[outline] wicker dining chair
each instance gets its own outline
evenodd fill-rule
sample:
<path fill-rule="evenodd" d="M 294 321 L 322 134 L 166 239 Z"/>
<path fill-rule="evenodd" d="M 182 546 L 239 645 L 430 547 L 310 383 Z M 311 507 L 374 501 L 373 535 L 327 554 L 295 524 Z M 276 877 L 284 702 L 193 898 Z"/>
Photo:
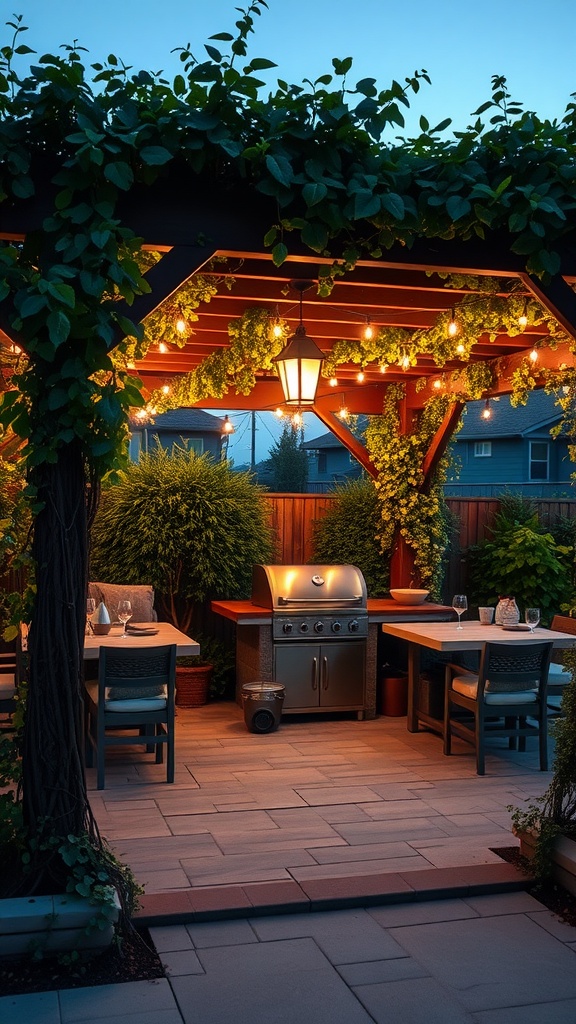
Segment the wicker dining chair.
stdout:
<path fill-rule="evenodd" d="M 100 650 L 98 680 L 85 683 L 86 765 L 91 768 L 96 755 L 97 789 L 105 789 L 105 753 L 109 746 L 143 744 L 148 752 L 155 752 L 155 763 L 163 764 L 164 746 L 167 750 L 167 783 L 174 782 L 174 744 L 176 644 L 139 649 L 101 646 Z"/>
<path fill-rule="evenodd" d="M 562 713 L 562 699 L 565 688 L 571 682 L 572 674 L 571 670 L 563 664 L 563 655 L 565 651 L 560 649 L 553 652 L 549 668 L 548 681 L 547 701 L 550 717 L 556 717 Z M 557 614 L 553 617 L 550 628 L 557 631 L 576 635 L 576 619 L 570 616 Z"/>
<path fill-rule="evenodd" d="M 551 641 L 542 643 L 486 643 L 482 651 L 479 669 L 477 674 L 453 664 L 446 665 L 444 725 L 444 753 L 450 756 L 452 734 L 475 745 L 477 775 L 485 775 L 485 736 L 490 735 L 508 736 L 511 746 L 517 739 L 519 751 L 525 750 L 527 736 L 538 736 L 540 769 L 548 770 L 547 734 L 547 692 L 549 664 L 553 645 Z"/>

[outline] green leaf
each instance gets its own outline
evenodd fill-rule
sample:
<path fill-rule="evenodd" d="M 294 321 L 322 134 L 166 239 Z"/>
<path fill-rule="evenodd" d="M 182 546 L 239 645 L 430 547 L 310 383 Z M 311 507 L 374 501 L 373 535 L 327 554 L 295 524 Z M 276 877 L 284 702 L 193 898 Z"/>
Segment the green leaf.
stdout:
<path fill-rule="evenodd" d="M 205 44 L 204 47 L 210 58 L 216 63 L 220 63 L 222 60 L 222 55 L 219 50 L 214 47 Z"/>
<path fill-rule="evenodd" d="M 316 222 L 308 222 L 302 230 L 301 235 L 302 240 L 308 247 L 317 252 L 322 252 L 326 247 L 328 240 L 328 235 L 327 228 L 323 225 Z"/>
<path fill-rule="evenodd" d="M 71 309 L 74 309 L 76 302 L 76 297 L 74 289 L 69 285 L 62 283 L 51 283 L 48 284 L 48 292 L 55 298 Z"/>
<path fill-rule="evenodd" d="M 52 411 L 61 408 L 67 404 L 69 400 L 68 390 L 64 388 L 52 387 L 49 392 L 48 397 L 48 408 Z"/>
<path fill-rule="evenodd" d="M 288 248 L 284 243 L 280 242 L 275 245 L 272 251 L 273 262 L 275 266 L 281 266 L 287 258 L 288 254 Z"/>
<path fill-rule="evenodd" d="M 269 172 L 278 182 L 287 187 L 291 186 L 293 179 L 293 171 L 290 163 L 286 157 L 279 154 L 275 156 L 269 155 L 266 156 L 266 165 Z"/>
<path fill-rule="evenodd" d="M 66 341 L 69 336 L 71 327 L 69 319 L 63 312 L 58 310 L 50 313 L 47 318 L 47 324 L 50 340 L 56 349 L 59 345 Z"/>
<path fill-rule="evenodd" d="M 362 190 L 356 193 L 354 200 L 354 215 L 356 219 L 364 219 L 375 216 L 381 210 L 381 197 L 369 191 Z"/>
<path fill-rule="evenodd" d="M 457 195 L 451 195 L 446 203 L 446 208 L 449 215 L 454 222 L 466 216 L 471 212 L 472 208 L 469 200 Z"/>
<path fill-rule="evenodd" d="M 382 208 L 388 211 L 398 221 L 403 221 L 405 214 L 405 206 L 403 198 L 395 193 L 385 193 L 380 198 Z"/>
<path fill-rule="evenodd" d="M 159 146 L 145 146 L 140 152 L 140 156 L 144 163 L 148 165 L 163 165 L 172 159 L 172 154 L 165 147 Z"/>
<path fill-rule="evenodd" d="M 28 175 L 21 175 L 15 179 L 12 184 L 12 190 L 14 195 L 19 198 L 24 199 L 30 198 L 35 192 L 33 181 Z"/>
<path fill-rule="evenodd" d="M 321 183 L 307 183 L 302 190 L 303 197 L 308 207 L 313 206 L 322 201 L 328 193 L 327 187 Z"/>
<path fill-rule="evenodd" d="M 256 71 L 268 69 L 279 66 L 277 64 L 270 60 L 263 58 L 254 58 L 250 63 L 250 64 L 246 70 L 247 72 L 252 71 Z"/>
<path fill-rule="evenodd" d="M 274 225 L 266 234 L 264 237 L 263 243 L 265 247 L 269 247 L 275 242 L 278 232 L 278 228 Z"/>
<path fill-rule="evenodd" d="M 20 315 L 23 319 L 34 316 L 42 310 L 48 305 L 46 297 L 42 295 L 29 295 L 22 304 L 19 311 Z"/>
<path fill-rule="evenodd" d="M 134 180 L 133 172 L 127 163 L 121 161 L 107 164 L 104 169 L 104 174 L 107 180 L 123 191 L 128 191 L 132 185 Z"/>
<path fill-rule="evenodd" d="M 340 76 L 344 76 L 349 71 L 352 66 L 353 62 L 353 57 L 348 57 L 340 61 L 337 57 L 332 59 L 332 63 L 335 73 Z"/>

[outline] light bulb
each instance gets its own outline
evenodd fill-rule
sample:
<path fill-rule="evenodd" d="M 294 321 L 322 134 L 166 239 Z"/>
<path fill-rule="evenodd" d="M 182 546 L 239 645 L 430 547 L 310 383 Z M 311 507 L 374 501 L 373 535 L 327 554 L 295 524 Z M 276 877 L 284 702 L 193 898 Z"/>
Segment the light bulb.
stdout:
<path fill-rule="evenodd" d="M 450 337 L 454 337 L 458 332 L 458 325 L 455 319 L 454 309 L 452 309 L 451 314 L 451 318 L 448 324 L 447 332 Z"/>
<path fill-rule="evenodd" d="M 380 366 L 380 373 L 385 374 L 388 368 L 387 364 L 383 363 Z"/>
<path fill-rule="evenodd" d="M 486 420 L 491 419 L 491 414 L 490 401 L 491 400 L 487 399 L 482 413 L 482 418 Z"/>
<path fill-rule="evenodd" d="M 297 427 L 302 425 L 303 421 L 302 414 L 297 410 L 293 415 L 291 420 L 293 425 Z"/>
<path fill-rule="evenodd" d="M 284 413 L 282 409 L 283 408 L 277 407 L 275 410 L 275 414 L 278 419 L 284 418 L 283 417 Z"/>
<path fill-rule="evenodd" d="M 347 407 L 343 404 L 342 404 L 340 409 L 338 413 L 339 418 L 342 420 L 347 420 L 349 416 L 349 411 Z"/>
<path fill-rule="evenodd" d="M 459 343 L 457 346 L 457 350 L 456 348 L 457 353 L 462 354 L 465 352 L 465 347 L 463 343 Z"/>
<path fill-rule="evenodd" d="M 365 375 L 363 371 L 359 371 L 357 375 L 357 379 L 358 383 L 362 383 L 365 379 Z"/>
<path fill-rule="evenodd" d="M 170 394 L 170 390 L 171 390 L 169 385 L 164 385 L 162 388 L 162 392 L 165 396 L 166 395 Z"/>
<path fill-rule="evenodd" d="M 143 420 L 147 417 L 147 413 L 146 409 L 142 408 L 141 408 L 137 410 L 135 414 L 136 418 Z"/>
<path fill-rule="evenodd" d="M 282 326 L 276 321 L 273 326 L 272 332 L 274 337 L 274 338 L 278 338 L 282 337 Z"/>
<path fill-rule="evenodd" d="M 165 342 L 163 342 L 163 341 L 159 343 L 158 348 L 160 353 L 164 353 L 168 352 L 168 347 Z"/>
<path fill-rule="evenodd" d="M 331 387 L 335 387 L 338 386 L 338 382 L 337 378 L 333 377 L 331 379 L 330 377 L 329 383 Z"/>
<path fill-rule="evenodd" d="M 408 355 L 404 355 L 401 360 L 401 361 L 400 365 L 403 371 L 406 371 L 410 366 L 410 360 Z"/>
<path fill-rule="evenodd" d="M 442 387 L 442 383 L 440 379 L 435 379 L 433 382 L 433 386 L 435 389 L 439 389 Z"/>
<path fill-rule="evenodd" d="M 529 357 L 532 362 L 533 363 L 537 362 L 539 355 L 538 356 L 538 351 L 535 347 L 530 351 Z"/>
<path fill-rule="evenodd" d="M 223 432 L 229 434 L 235 431 L 233 426 L 229 419 L 227 413 L 224 417 Z"/>
<path fill-rule="evenodd" d="M 151 407 L 147 407 L 147 414 L 151 416 L 155 416 L 157 413 L 157 408 L 153 406 L 149 406 Z"/>
<path fill-rule="evenodd" d="M 176 329 L 180 334 L 184 334 L 186 331 L 186 322 L 181 316 L 176 322 Z"/>
<path fill-rule="evenodd" d="M 135 364 L 134 360 L 129 360 L 127 363 L 127 368 L 130 369 L 135 369 Z"/>
<path fill-rule="evenodd" d="M 363 335 L 365 340 L 371 340 L 374 335 L 374 330 L 369 320 L 368 320 L 364 329 Z"/>

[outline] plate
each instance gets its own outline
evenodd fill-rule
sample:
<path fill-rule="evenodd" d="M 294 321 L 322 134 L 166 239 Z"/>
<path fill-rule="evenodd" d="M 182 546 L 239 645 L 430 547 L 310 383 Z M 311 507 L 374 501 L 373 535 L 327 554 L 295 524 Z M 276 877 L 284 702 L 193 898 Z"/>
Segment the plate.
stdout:
<path fill-rule="evenodd" d="M 526 624 L 522 624 L 518 624 L 510 625 L 503 625 L 501 629 L 508 631 L 530 631 L 530 627 Z"/>
<path fill-rule="evenodd" d="M 150 636 L 155 635 L 160 631 L 156 628 L 138 627 L 129 627 L 126 631 L 129 636 Z"/>

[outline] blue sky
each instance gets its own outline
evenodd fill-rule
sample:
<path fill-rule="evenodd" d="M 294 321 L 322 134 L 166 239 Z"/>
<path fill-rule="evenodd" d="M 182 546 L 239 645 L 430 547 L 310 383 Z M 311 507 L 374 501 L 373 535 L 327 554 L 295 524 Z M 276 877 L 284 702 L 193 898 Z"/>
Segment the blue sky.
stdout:
<path fill-rule="evenodd" d="M 465 128 L 473 111 L 490 96 L 492 75 L 506 75 L 512 97 L 544 118 L 561 118 L 576 86 L 574 51 L 575 0 L 488 0 L 466 5 L 460 0 L 407 0 L 403 3 L 372 0 L 269 0 L 269 9 L 257 17 L 248 55 L 269 57 L 279 65 L 269 81 L 278 76 L 296 83 L 332 72 L 331 59 L 352 56 L 354 63 L 347 82 L 352 85 L 363 77 L 374 77 L 381 88 L 425 68 L 433 81 L 412 100 L 406 132 L 416 132 L 419 115 L 424 114 L 432 124 L 452 116 L 454 129 Z M 0 46 L 12 37 L 5 24 L 16 12 L 28 27 L 25 42 L 40 53 L 57 52 L 60 44 L 76 41 L 87 49 L 86 64 L 104 60 L 112 53 L 136 70 L 162 71 L 170 81 L 181 68 L 174 49 L 189 44 L 200 60 L 205 56 L 203 45 L 211 34 L 223 31 L 233 32 L 238 9 L 247 7 L 246 0 L 9 0 L 0 0 Z M 257 459 L 264 458 L 280 427 L 272 413 L 257 433 Z M 231 441 L 230 452 L 238 463 L 246 460 L 246 434 Z M 306 416 L 305 437 L 309 440 L 326 430 L 314 417 Z"/>

